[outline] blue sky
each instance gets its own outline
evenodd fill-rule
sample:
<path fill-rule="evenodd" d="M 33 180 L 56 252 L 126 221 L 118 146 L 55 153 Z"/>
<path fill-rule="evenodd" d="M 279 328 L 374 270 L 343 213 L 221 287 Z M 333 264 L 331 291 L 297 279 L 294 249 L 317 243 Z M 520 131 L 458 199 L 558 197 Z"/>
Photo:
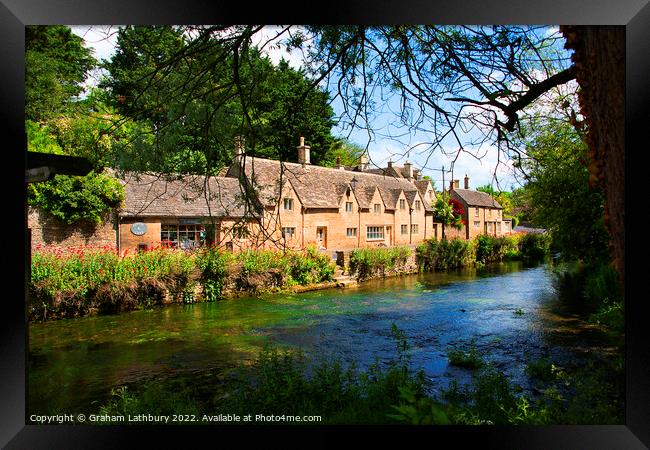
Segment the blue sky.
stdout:
<path fill-rule="evenodd" d="M 453 178 L 460 180 L 467 174 L 470 180 L 470 189 L 490 183 L 504 191 L 519 186 L 510 161 L 499 160 L 499 153 L 494 145 L 485 142 L 480 146 L 466 146 L 464 152 L 457 156 L 458 145 L 451 142 L 443 143 L 443 148 L 432 151 L 425 143 L 432 139 L 424 132 L 412 132 L 397 128 L 396 112 L 400 111 L 400 106 L 396 99 L 389 101 L 379 101 L 382 110 L 375 117 L 371 125 L 375 132 L 369 134 L 367 129 L 344 129 L 338 125 L 333 131 L 334 135 L 349 137 L 351 141 L 368 148 L 369 157 L 372 163 L 384 167 L 389 160 L 399 165 L 403 164 L 407 159 L 433 179 L 438 190 L 442 185 L 442 176 L 440 170 L 444 165 L 446 170 L 445 179 L 447 185 L 452 176 L 449 171 L 455 158 Z M 71 26 L 73 32 L 84 38 L 86 45 L 94 49 L 94 54 L 97 59 L 108 59 L 114 51 L 115 41 L 118 26 Z M 277 49 L 268 49 L 267 54 L 276 64 L 283 57 L 294 68 L 300 67 L 302 55 L 297 52 L 290 53 Z M 268 26 L 260 35 L 260 40 L 273 36 L 278 28 Z M 335 99 L 332 104 L 336 115 L 341 115 L 342 108 L 340 100 Z M 469 141 L 476 139 L 476 131 L 470 131 L 464 137 Z M 391 139 L 388 135 L 400 137 Z M 90 84 L 95 82 L 89 79 Z"/>

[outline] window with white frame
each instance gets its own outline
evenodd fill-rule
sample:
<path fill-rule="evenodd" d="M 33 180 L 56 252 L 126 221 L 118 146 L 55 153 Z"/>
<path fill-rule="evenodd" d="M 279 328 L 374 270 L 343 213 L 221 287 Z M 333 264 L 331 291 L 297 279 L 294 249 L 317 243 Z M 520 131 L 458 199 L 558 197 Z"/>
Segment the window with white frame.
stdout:
<path fill-rule="evenodd" d="M 284 210 L 292 210 L 293 208 L 293 199 L 291 198 L 284 198 L 283 202 L 284 206 Z"/>
<path fill-rule="evenodd" d="M 475 217 L 479 217 L 479 209 L 477 206 L 475 209 Z"/>
<path fill-rule="evenodd" d="M 402 224 L 401 227 L 401 234 L 403 235 L 407 235 L 408 233 L 408 225 L 406 224 Z"/>
<path fill-rule="evenodd" d="M 480 228 L 480 221 L 474 221 L 473 224 L 474 222 L 474 227 L 476 228 Z"/>
<path fill-rule="evenodd" d="M 356 237 L 357 235 L 357 228 L 348 228 L 347 227 L 346 232 L 347 237 Z"/>
<path fill-rule="evenodd" d="M 205 226 L 198 224 L 183 225 L 171 224 L 161 224 L 161 241 L 162 245 L 174 248 L 188 249 L 198 247 L 205 244 Z"/>
<path fill-rule="evenodd" d="M 353 202 L 346 202 L 345 207 L 346 212 L 353 212 Z"/>
<path fill-rule="evenodd" d="M 411 227 L 411 234 L 418 234 L 419 230 L 419 225 L 417 224 L 412 224 Z"/>
<path fill-rule="evenodd" d="M 382 226 L 368 226 L 367 229 L 367 239 L 372 240 L 384 239 L 384 227 Z"/>

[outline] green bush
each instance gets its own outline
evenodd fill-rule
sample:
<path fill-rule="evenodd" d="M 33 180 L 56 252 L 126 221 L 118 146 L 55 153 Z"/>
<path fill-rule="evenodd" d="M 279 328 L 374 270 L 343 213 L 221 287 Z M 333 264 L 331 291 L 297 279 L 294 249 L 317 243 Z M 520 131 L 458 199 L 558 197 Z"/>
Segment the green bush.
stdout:
<path fill-rule="evenodd" d="M 363 248 L 353 250 L 350 256 L 349 268 L 351 273 L 357 273 L 358 278 L 362 280 L 376 276 L 385 276 L 386 272 L 406 263 L 411 254 L 411 248 L 402 246 L 401 247 L 383 248 Z"/>
<path fill-rule="evenodd" d="M 79 222 L 88 222 L 96 225 L 104 222 L 109 211 L 121 205 L 125 197 L 124 188 L 117 179 L 107 175 L 92 172 L 84 177 L 57 175 L 52 180 L 42 183 L 30 183 L 28 190 L 28 203 L 32 206 L 39 207 L 58 219 L 68 224 Z"/>
<path fill-rule="evenodd" d="M 416 249 L 419 266 L 424 270 L 444 270 L 458 268 L 472 265 L 475 261 L 476 250 L 474 242 L 456 238 L 451 240 L 444 240 L 438 241 L 432 239 L 421 244 Z"/>
<path fill-rule="evenodd" d="M 520 238 L 519 245 L 519 251 L 523 260 L 527 262 L 541 261 L 547 257 L 550 253 L 551 236 L 546 233 L 527 233 Z"/>
<path fill-rule="evenodd" d="M 224 284 L 226 280 L 228 263 L 231 258 L 229 253 L 224 253 L 215 248 L 210 247 L 200 251 L 197 255 L 196 262 L 201 272 L 200 281 L 203 287 L 203 292 L 204 296 L 207 301 L 214 301 L 220 298 Z"/>

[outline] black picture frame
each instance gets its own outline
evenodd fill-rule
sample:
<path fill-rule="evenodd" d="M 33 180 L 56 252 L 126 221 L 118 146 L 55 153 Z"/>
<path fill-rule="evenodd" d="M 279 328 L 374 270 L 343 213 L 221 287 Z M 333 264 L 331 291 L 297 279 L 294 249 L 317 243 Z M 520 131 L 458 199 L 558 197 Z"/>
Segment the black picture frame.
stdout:
<path fill-rule="evenodd" d="M 168 0 L 98 0 L 91 2 L 72 0 L 0 0 L 0 122 L 4 130 L 2 145 L 4 160 L 13 166 L 1 177 L 8 182 L 5 191 L 11 236 L 23 236 L 26 225 L 15 218 L 24 216 L 24 191 L 23 160 L 16 156 L 25 146 L 24 121 L 24 26 L 31 24 L 53 24 L 84 25 L 88 24 L 311 23 L 343 24 L 347 23 L 540 24 L 622 25 L 626 31 L 626 243 L 626 424 L 618 426 L 478 427 L 367 427 L 354 430 L 359 438 L 376 440 L 396 439 L 406 443 L 417 437 L 438 447 L 444 438 L 461 445 L 470 442 L 483 448 L 587 448 L 591 449 L 646 448 L 650 445 L 650 353 L 646 345 L 650 327 L 645 324 L 647 296 L 640 285 L 641 258 L 647 255 L 641 241 L 638 224 L 644 216 L 643 187 L 633 187 L 632 181 L 644 180 L 643 152 L 648 147 L 641 128 L 647 127 L 649 91 L 647 82 L 650 66 L 650 6 L 647 0 L 620 0 L 616 2 L 581 0 L 540 0 L 533 2 L 493 1 L 488 4 L 477 0 L 458 2 L 421 2 L 417 0 L 394 2 L 362 0 L 352 3 L 338 0 L 311 6 L 306 3 L 268 3 L 259 5 L 191 0 L 176 2 Z M 167 427 L 113 427 L 25 425 L 26 322 L 22 288 L 12 289 L 24 275 L 23 266 L 12 261 L 16 254 L 25 257 L 24 242 L 11 238 L 17 245 L 16 253 L 11 253 L 2 304 L 0 402 L 0 445 L 7 448 L 113 448 L 143 442 L 148 446 L 181 447 L 205 438 L 210 445 L 224 444 L 226 435 L 242 445 L 254 438 L 264 437 L 267 445 L 287 431 L 286 427 Z M 329 441 L 343 443 L 333 432 L 342 429 L 330 427 L 291 427 L 291 435 L 313 433 L 309 440 L 296 442 L 302 446 Z"/>

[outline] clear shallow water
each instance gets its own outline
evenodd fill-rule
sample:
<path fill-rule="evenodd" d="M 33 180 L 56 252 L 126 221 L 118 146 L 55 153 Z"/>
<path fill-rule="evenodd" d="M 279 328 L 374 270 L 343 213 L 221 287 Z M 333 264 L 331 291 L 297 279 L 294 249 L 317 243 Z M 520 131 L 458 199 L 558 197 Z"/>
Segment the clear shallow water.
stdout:
<path fill-rule="evenodd" d="M 598 332 L 570 313 L 559 309 L 550 271 L 544 266 L 523 269 L 519 263 L 505 263 L 480 272 L 471 269 L 448 273 L 433 273 L 371 281 L 351 289 L 331 289 L 298 294 L 236 299 L 190 305 L 177 305 L 117 315 L 64 320 L 29 325 L 28 394 L 29 414 L 92 412 L 108 399 L 112 387 L 139 382 L 155 377 L 178 377 L 222 373 L 252 359 L 266 343 L 287 347 L 300 347 L 310 356 L 353 362 L 362 369 L 378 360 L 387 361 L 395 357 L 395 342 L 391 335 L 391 326 L 394 322 L 406 335 L 411 346 L 413 368 L 423 368 L 435 387 L 446 386 L 453 378 L 464 384 L 472 378 L 469 371 L 449 365 L 446 354 L 450 348 L 467 348 L 473 342 L 484 357 L 526 390 L 532 388 L 524 372 L 526 361 L 546 356 L 556 361 L 567 361 L 577 357 L 576 349 L 583 349 L 599 338 Z"/>

